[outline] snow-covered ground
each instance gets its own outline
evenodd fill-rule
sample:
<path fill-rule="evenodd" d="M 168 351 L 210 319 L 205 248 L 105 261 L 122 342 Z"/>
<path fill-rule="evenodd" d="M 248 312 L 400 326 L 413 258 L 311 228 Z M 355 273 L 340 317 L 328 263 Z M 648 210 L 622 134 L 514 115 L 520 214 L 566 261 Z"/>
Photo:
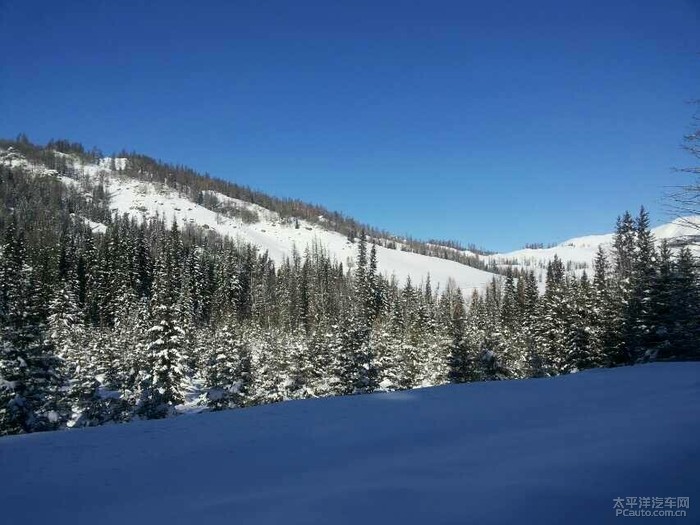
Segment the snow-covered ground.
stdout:
<path fill-rule="evenodd" d="M 350 524 L 511 524 L 700 523 L 700 363 L 659 363 L 611 370 L 595 370 L 558 378 L 454 385 L 404 392 L 290 402 L 247 409 L 88 429 L 0 438 L 0 507 L 4 523 L 101 524 Z M 690 498 L 686 518 L 616 518 L 615 498 L 638 498 Z"/>

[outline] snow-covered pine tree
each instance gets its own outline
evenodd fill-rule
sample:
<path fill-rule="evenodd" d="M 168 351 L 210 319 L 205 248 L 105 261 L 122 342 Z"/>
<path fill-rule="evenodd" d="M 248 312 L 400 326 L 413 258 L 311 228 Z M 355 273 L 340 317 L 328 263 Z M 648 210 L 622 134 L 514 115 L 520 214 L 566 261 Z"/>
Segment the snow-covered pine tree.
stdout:
<path fill-rule="evenodd" d="M 458 287 L 454 292 L 454 297 L 447 300 L 452 304 L 452 308 L 450 322 L 450 329 L 451 343 L 448 358 L 448 364 L 449 370 L 448 377 L 451 383 L 461 383 L 474 380 L 475 374 L 475 357 L 471 351 L 470 343 L 467 336 L 466 321 L 466 314 L 463 297 L 461 291 Z M 475 314 L 478 307 L 479 296 L 474 296 L 470 313 Z M 445 293 L 453 293 L 450 289 Z"/>
<path fill-rule="evenodd" d="M 515 280 L 512 269 L 509 266 L 506 271 L 506 276 L 503 288 L 503 296 L 501 304 L 500 319 L 503 326 L 510 329 L 516 329 L 519 321 L 518 302 L 518 297 L 516 289 Z"/>
<path fill-rule="evenodd" d="M 439 385 L 447 382 L 448 368 L 448 356 L 450 341 L 447 331 L 442 331 L 437 317 L 436 306 L 429 275 L 419 300 L 418 307 L 418 325 L 415 331 L 416 346 L 420 349 L 418 353 L 419 363 L 416 385 L 424 387 Z"/>
<path fill-rule="evenodd" d="M 399 343 L 396 338 L 396 335 L 391 324 L 387 322 L 376 325 L 371 335 L 371 345 L 374 351 L 377 374 L 377 389 L 383 391 L 392 391 L 400 388 L 400 364 L 398 358 L 399 351 L 398 349 Z"/>
<path fill-rule="evenodd" d="M 567 286 L 564 266 L 561 260 L 555 255 L 554 259 L 547 265 L 546 288 L 541 302 L 540 317 L 540 322 L 538 326 L 538 345 L 541 349 L 542 366 L 541 373 L 546 376 L 556 375 L 564 371 L 569 348 L 567 320 L 570 312 L 570 304 L 567 292 Z"/>
<path fill-rule="evenodd" d="M 635 223 L 630 213 L 626 211 L 622 217 L 618 217 L 613 243 L 613 273 L 614 279 L 610 282 L 611 296 L 611 327 L 609 344 L 612 357 L 612 364 L 625 364 L 633 361 L 633 352 L 631 347 L 633 336 L 633 329 L 629 307 L 631 294 L 634 287 L 634 272 L 636 245 L 636 232 Z"/>
<path fill-rule="evenodd" d="M 519 378 L 525 376 L 528 372 L 528 343 L 524 327 L 524 311 L 526 307 L 526 280 L 524 274 L 520 276 L 516 285 L 514 272 L 509 268 L 506 273 L 506 277 L 503 288 L 498 329 L 490 335 L 487 345 L 493 356 L 489 356 L 488 364 L 492 370 L 491 375 L 497 379 Z"/>
<path fill-rule="evenodd" d="M 342 348 L 341 382 L 344 386 L 345 394 L 373 392 L 377 387 L 377 373 L 375 357 L 370 342 L 373 319 L 371 282 L 373 278 L 368 265 L 366 235 L 364 231 L 360 235 L 358 246 L 357 264 L 353 277 L 353 285 L 354 302 L 350 305 L 351 313 L 345 318 L 341 320 L 340 329 L 340 337 Z"/>
<path fill-rule="evenodd" d="M 308 340 L 307 346 L 313 368 L 313 374 L 310 389 L 311 395 L 315 397 L 339 395 L 346 391 L 343 383 L 345 370 L 345 358 L 338 324 L 320 324 Z"/>
<path fill-rule="evenodd" d="M 65 280 L 58 284 L 54 297 L 49 305 L 48 328 L 49 332 L 48 339 L 53 344 L 58 355 L 65 360 L 83 351 L 84 321 L 82 311 L 79 307 L 77 295 L 75 292 L 76 284 L 72 274 L 69 274 Z"/>
<path fill-rule="evenodd" d="M 62 382 L 60 361 L 55 354 L 53 346 L 47 339 L 39 305 L 40 297 L 33 267 L 29 264 L 22 235 L 18 232 L 14 223 L 10 223 L 6 231 L 5 244 L 0 262 L 3 276 L 6 280 L 2 283 L 3 313 L 0 323 L 0 434 L 7 434 L 54 429 L 60 425 L 60 414 L 59 399 Z"/>
<path fill-rule="evenodd" d="M 136 413 L 147 418 L 162 418 L 174 413 L 174 407 L 184 401 L 188 385 L 184 359 L 184 346 L 187 339 L 185 331 L 177 322 L 181 317 L 177 307 L 177 294 L 180 286 L 179 261 L 178 255 L 181 249 L 178 230 L 175 222 L 166 242 L 163 251 L 156 264 L 154 290 L 150 305 L 150 313 L 151 325 L 146 334 L 146 370 L 140 386 L 140 398 Z"/>
<path fill-rule="evenodd" d="M 522 304 L 521 310 L 525 367 L 524 371 L 525 377 L 539 377 L 543 372 L 543 359 L 541 349 L 538 345 L 538 326 L 540 318 L 539 290 L 534 270 L 531 270 L 523 275 L 524 286 Z"/>
<path fill-rule="evenodd" d="M 589 280 L 586 272 L 584 270 L 581 279 L 571 278 L 568 289 L 568 300 L 571 306 L 567 320 L 568 330 L 568 350 L 562 373 L 568 373 L 575 372 L 602 365 L 602 356 L 596 340 L 596 315 L 594 303 L 595 299 L 595 292 Z"/>
<path fill-rule="evenodd" d="M 257 331 L 251 334 L 251 357 L 252 369 L 251 398 L 254 404 L 267 404 L 285 400 L 288 387 L 288 374 L 287 365 L 284 355 L 278 330 L 267 330 L 263 332 Z"/>
<path fill-rule="evenodd" d="M 213 276 L 213 289 L 211 303 L 211 320 L 215 323 L 226 322 L 227 318 L 227 313 L 235 312 L 239 321 L 242 317 L 239 307 L 241 302 L 241 288 L 239 280 L 240 265 L 233 252 L 230 248 L 226 248 L 218 257 Z"/>
<path fill-rule="evenodd" d="M 370 252 L 367 280 L 367 306 L 368 316 L 371 323 L 378 317 L 385 305 L 384 292 L 382 282 L 378 273 L 377 248 L 373 242 Z"/>
<path fill-rule="evenodd" d="M 674 298 L 674 268 L 673 255 L 666 239 L 664 239 L 659 248 L 657 264 L 657 268 L 652 285 L 650 302 L 653 307 L 650 311 L 650 328 L 645 359 L 652 360 L 668 358 L 674 351 L 672 339 L 674 328 L 675 309 Z"/>
<path fill-rule="evenodd" d="M 229 322 L 218 328 L 214 334 L 208 342 L 209 346 L 204 370 L 206 398 L 207 405 L 214 410 L 219 410 L 229 408 L 243 407 L 249 402 L 251 375 L 251 354 L 247 342 L 240 329 L 230 320 Z"/>
<path fill-rule="evenodd" d="M 80 371 L 80 362 L 87 358 L 87 340 L 82 312 L 78 304 L 77 295 L 75 291 L 76 284 L 71 273 L 68 272 L 65 280 L 61 281 L 57 287 L 54 297 L 49 305 L 48 330 L 48 340 L 53 346 L 57 355 L 61 360 L 62 375 L 67 381 L 67 392 L 59 405 L 63 418 L 68 421 L 72 418 L 74 399 L 71 391 L 75 383 L 74 379 Z"/>
<path fill-rule="evenodd" d="M 617 327 L 616 317 L 620 306 L 614 301 L 613 290 L 614 281 L 611 275 L 610 266 L 606 252 L 599 245 L 594 261 L 593 298 L 591 307 L 592 339 L 592 351 L 601 355 L 601 365 L 610 366 L 618 359 L 619 351 L 619 335 L 616 331 Z"/>
<path fill-rule="evenodd" d="M 636 361 L 642 359 L 653 344 L 654 335 L 656 331 L 654 324 L 654 309 L 658 306 L 653 303 L 653 288 L 656 277 L 656 253 L 653 236 L 649 227 L 649 216 L 643 206 L 635 222 L 635 248 L 632 271 L 632 286 L 627 307 L 629 334 L 628 349 L 631 360 Z"/>
<path fill-rule="evenodd" d="M 685 359 L 700 359 L 700 348 L 698 344 L 700 337 L 700 289 L 698 281 L 697 262 L 688 248 L 682 248 L 678 254 L 675 265 L 675 277 L 673 287 L 674 321 L 672 351 L 675 357 Z"/>

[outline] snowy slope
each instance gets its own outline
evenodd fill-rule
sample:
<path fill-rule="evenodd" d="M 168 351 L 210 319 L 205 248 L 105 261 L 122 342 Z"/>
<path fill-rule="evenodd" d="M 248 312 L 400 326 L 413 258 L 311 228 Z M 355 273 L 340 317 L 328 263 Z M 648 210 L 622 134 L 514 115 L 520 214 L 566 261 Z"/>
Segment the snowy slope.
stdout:
<path fill-rule="evenodd" d="M 97 165 L 84 165 L 72 159 L 73 168 L 79 173 L 78 180 L 65 177 L 59 177 L 65 184 L 79 185 L 81 177 L 103 180 L 108 192 L 113 211 L 145 218 L 159 216 L 169 221 L 176 220 L 181 224 L 188 223 L 199 225 L 235 239 L 255 245 L 263 251 L 267 251 L 272 259 L 279 263 L 295 249 L 303 254 L 305 248 L 313 243 L 318 243 L 327 249 L 330 254 L 345 265 L 353 265 L 357 252 L 357 246 L 349 242 L 345 235 L 299 219 L 299 228 L 291 221 L 283 222 L 278 214 L 257 205 L 214 193 L 219 201 L 257 213 L 261 221 L 250 224 L 237 217 L 227 217 L 197 204 L 170 188 L 126 177 L 121 172 L 128 160 L 104 158 Z M 378 269 L 387 276 L 395 275 L 399 281 L 404 282 L 409 276 L 415 284 L 424 281 L 429 276 L 434 287 L 439 286 L 442 290 L 451 279 L 467 293 L 485 287 L 495 275 L 453 261 L 377 246 Z M 15 166 L 21 166 L 35 172 L 51 172 L 44 168 L 32 165 L 15 153 L 0 150 L 0 162 Z M 100 227 L 92 223 L 93 230 L 100 231 Z"/>
<path fill-rule="evenodd" d="M 257 246 L 278 262 L 291 255 L 295 248 L 301 253 L 314 242 L 322 244 L 337 260 L 352 266 L 357 253 L 357 246 L 349 242 L 344 235 L 301 220 L 297 229 L 293 223 L 284 223 L 276 213 L 256 205 L 217 194 L 219 200 L 256 212 L 260 218 L 259 222 L 248 224 L 239 218 L 230 218 L 198 205 L 167 188 L 129 179 L 113 176 L 108 178 L 111 207 L 116 211 L 149 217 L 158 214 L 168 220 L 193 223 Z M 410 276 L 415 283 L 422 281 L 429 275 L 433 283 L 445 287 L 450 278 L 464 290 L 480 289 L 490 282 L 494 275 L 456 262 L 377 246 L 378 269 L 390 277 L 393 273 L 401 282 Z"/>
<path fill-rule="evenodd" d="M 505 253 L 495 254 L 488 257 L 502 267 L 509 265 L 534 270 L 539 275 L 543 274 L 547 263 L 557 256 L 565 263 L 573 263 L 573 267 L 580 276 L 585 267 L 590 275 L 593 261 L 600 245 L 607 252 L 611 250 L 614 234 L 591 235 L 574 238 L 565 241 L 554 247 L 538 249 L 523 249 Z M 666 239 L 673 248 L 687 244 L 696 254 L 700 253 L 697 244 L 692 246 L 691 241 L 697 241 L 700 236 L 700 216 L 691 216 L 678 219 L 651 229 L 657 244 Z"/>
<path fill-rule="evenodd" d="M 614 513 L 614 497 L 690 497 L 687 518 L 634 518 L 634 523 L 700 523 L 700 381 L 700 363 L 659 363 L 628 368 L 597 370 L 556 378 L 446 386 L 414 391 L 291 402 L 248 409 L 88 429 L 0 438 L 0 506 L 5 523 L 42 524 L 233 524 L 455 524 L 589 524 L 622 523 Z"/>
<path fill-rule="evenodd" d="M 64 184 L 79 185 L 81 177 L 105 182 L 110 198 L 110 205 L 114 211 L 145 218 L 159 216 L 168 220 L 199 225 L 235 239 L 255 245 L 279 263 L 296 249 L 303 254 L 305 248 L 313 243 L 318 243 L 326 248 L 332 256 L 347 266 L 354 265 L 357 247 L 342 234 L 302 220 L 297 229 L 293 221 L 283 221 L 277 213 L 254 204 L 214 193 L 218 200 L 234 207 L 255 212 L 260 219 L 257 223 L 246 223 L 240 218 L 225 216 L 195 203 L 168 187 L 129 178 L 122 173 L 129 161 L 124 158 L 103 158 L 96 164 L 82 164 L 72 156 L 56 153 L 63 156 L 78 174 L 77 178 L 59 177 Z M 388 276 L 394 275 L 402 283 L 409 277 L 416 283 L 423 281 L 430 275 L 432 283 L 444 288 L 451 279 L 468 295 L 473 289 L 483 289 L 495 275 L 453 261 L 377 246 L 379 270 Z M 554 247 L 541 249 L 526 249 L 484 257 L 488 261 L 493 261 L 502 268 L 509 265 L 520 268 L 534 269 L 543 287 L 545 265 L 557 255 L 579 275 L 586 269 L 589 273 L 599 245 L 609 251 L 614 237 L 611 233 L 573 238 Z M 657 227 L 652 230 L 657 240 L 668 239 L 674 246 L 700 236 L 700 230 L 690 224 L 700 226 L 700 215 L 677 220 Z M 56 173 L 41 166 L 33 165 L 16 152 L 0 149 L 0 163 L 22 167 L 36 173 Z M 105 226 L 90 222 L 93 231 L 102 231 Z M 463 255 L 476 256 L 472 251 L 462 251 Z M 694 251 L 700 256 L 700 248 Z"/>

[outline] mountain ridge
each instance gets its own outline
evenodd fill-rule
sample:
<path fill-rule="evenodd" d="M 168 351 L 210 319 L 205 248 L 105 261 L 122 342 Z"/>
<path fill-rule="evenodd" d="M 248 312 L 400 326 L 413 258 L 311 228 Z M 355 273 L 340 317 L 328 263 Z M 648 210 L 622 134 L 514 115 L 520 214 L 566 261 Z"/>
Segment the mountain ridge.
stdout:
<path fill-rule="evenodd" d="M 23 147 L 21 142 L 0 142 L 0 164 L 55 176 L 64 184 L 86 189 L 95 184 L 102 184 L 112 212 L 144 218 L 160 217 L 168 221 L 176 220 L 184 224 L 194 224 L 228 237 L 250 243 L 265 251 L 278 264 L 316 242 L 321 243 L 341 262 L 348 266 L 354 264 L 356 246 L 354 242 L 361 231 L 366 231 L 369 241 L 377 245 L 380 271 L 401 281 L 425 282 L 428 278 L 443 289 L 452 282 L 467 292 L 482 288 L 493 279 L 498 270 L 489 271 L 485 263 L 471 250 L 458 251 L 452 248 L 398 237 L 369 227 L 324 208 L 295 201 L 285 201 L 217 179 L 200 175 L 192 170 L 163 164 L 143 156 L 129 157 L 105 157 L 99 152 L 88 153 L 75 144 L 62 145 L 69 153 L 29 144 Z M 222 193 L 227 187 L 234 188 L 249 200 Z M 187 185 L 173 179 L 190 176 L 192 184 Z M 269 200 L 270 209 L 257 201 Z M 222 186 L 213 190 L 207 183 Z M 154 174 L 151 170 L 159 169 L 165 173 Z M 92 224 L 97 231 L 103 228 L 98 224 Z"/>
<path fill-rule="evenodd" d="M 388 233 L 319 206 L 296 200 L 286 200 L 205 175 L 186 167 L 169 165 L 145 156 L 123 152 L 114 156 L 105 156 L 98 150 L 86 151 L 82 145 L 65 141 L 53 141 L 44 146 L 37 146 L 20 137 L 17 141 L 0 141 L 0 164 L 58 177 L 62 183 L 78 187 L 104 183 L 112 212 L 143 218 L 156 217 L 199 226 L 254 245 L 264 251 L 278 264 L 315 243 L 323 244 L 340 262 L 352 267 L 355 253 L 354 240 L 361 230 L 368 231 L 369 241 L 377 244 L 380 271 L 401 281 L 421 282 L 429 279 L 442 288 L 452 283 L 467 292 L 483 288 L 495 277 L 509 269 L 527 269 L 535 265 L 542 272 L 555 255 L 567 264 L 570 270 L 581 272 L 590 268 L 599 245 L 610 248 L 613 233 L 574 237 L 552 247 L 528 248 L 502 253 L 493 253 L 471 247 L 467 249 L 452 241 L 418 241 Z M 688 217 L 658 226 L 652 230 L 658 240 L 667 239 L 673 244 L 684 245 L 696 238 L 700 217 Z M 200 188 L 180 182 L 181 178 L 199 183 L 211 183 L 218 189 Z M 104 224 L 82 217 L 97 232 L 104 230 Z M 224 194 L 225 188 L 235 188 L 240 197 Z"/>

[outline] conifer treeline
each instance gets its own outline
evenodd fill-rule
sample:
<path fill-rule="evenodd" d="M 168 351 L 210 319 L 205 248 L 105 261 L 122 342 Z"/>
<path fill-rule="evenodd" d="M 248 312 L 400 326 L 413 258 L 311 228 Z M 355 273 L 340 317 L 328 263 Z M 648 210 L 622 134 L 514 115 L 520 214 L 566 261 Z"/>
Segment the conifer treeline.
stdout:
<path fill-rule="evenodd" d="M 341 213 L 329 210 L 322 206 L 308 203 L 295 199 L 283 199 L 225 180 L 200 174 L 190 167 L 166 163 L 138 153 L 123 151 L 116 156 L 128 160 L 126 164 L 119 167 L 118 171 L 122 174 L 135 179 L 167 186 L 185 195 L 193 201 L 208 207 L 212 198 L 211 191 L 233 198 L 256 204 L 277 213 L 283 220 L 302 219 L 322 227 L 330 227 L 354 240 L 363 229 L 367 236 L 386 248 L 403 250 L 455 261 L 481 269 L 497 271 L 495 267 L 488 267 L 484 260 L 474 254 L 487 254 L 484 250 L 470 244 L 467 248 L 471 253 L 465 252 L 465 248 L 455 241 L 445 241 L 433 240 L 425 242 L 406 236 L 398 236 L 386 231 L 363 224 Z M 51 140 L 44 146 L 33 144 L 25 135 L 21 134 L 14 141 L 0 139 L 0 148 L 7 149 L 12 148 L 30 161 L 56 171 L 60 174 L 74 177 L 80 174 L 74 167 L 74 160 L 95 164 L 101 161 L 103 154 L 98 148 L 87 150 L 82 144 L 63 140 Z M 109 169 L 117 169 L 113 158 Z"/>
<path fill-rule="evenodd" d="M 0 433 L 9 434 L 159 417 L 198 407 L 226 409 L 300 398 L 411 388 L 453 382 L 550 376 L 598 366 L 629 364 L 644 360 L 697 358 L 700 302 L 696 262 L 686 248 L 673 257 L 667 244 L 655 249 L 646 212 L 634 219 L 627 213 L 619 219 L 612 254 L 598 253 L 592 278 L 568 274 L 559 258 L 548 265 L 545 292 L 540 294 L 534 272 L 508 272 L 504 279 L 494 280 L 485 292 L 465 299 L 454 285 L 438 291 L 429 283 L 401 283 L 378 274 L 376 252 L 361 232 L 357 242 L 357 261 L 352 270 L 331 259 L 321 246 L 312 246 L 276 267 L 265 253 L 191 226 L 182 227 L 157 220 L 141 223 L 125 216 L 112 216 L 101 188 L 67 187 L 51 176 L 28 176 L 18 169 L 0 168 Z M 107 224 L 106 232 L 95 234 L 80 216 Z"/>

